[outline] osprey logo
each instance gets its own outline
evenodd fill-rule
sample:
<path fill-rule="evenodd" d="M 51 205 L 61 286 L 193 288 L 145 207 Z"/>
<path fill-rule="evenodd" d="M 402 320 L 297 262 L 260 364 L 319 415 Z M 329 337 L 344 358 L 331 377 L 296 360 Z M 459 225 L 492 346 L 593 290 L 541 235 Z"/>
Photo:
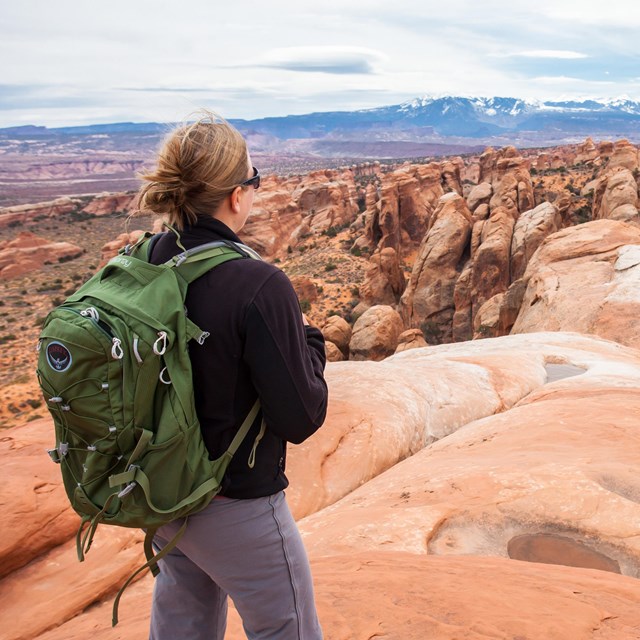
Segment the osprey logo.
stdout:
<path fill-rule="evenodd" d="M 71 353 L 62 343 L 53 341 L 47 346 L 46 353 L 47 362 L 54 371 L 60 372 L 64 372 L 71 366 L 72 360 Z"/>
<path fill-rule="evenodd" d="M 113 263 L 118 263 L 122 265 L 127 268 L 131 266 L 131 260 L 128 260 L 128 259 L 121 256 L 116 256 L 110 261 Z"/>

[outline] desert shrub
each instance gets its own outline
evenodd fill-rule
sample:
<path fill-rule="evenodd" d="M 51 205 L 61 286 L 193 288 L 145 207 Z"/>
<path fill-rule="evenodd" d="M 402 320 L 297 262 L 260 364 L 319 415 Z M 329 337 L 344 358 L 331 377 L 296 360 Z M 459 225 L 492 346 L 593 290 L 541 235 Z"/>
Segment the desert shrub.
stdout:
<path fill-rule="evenodd" d="M 336 269 L 337 269 L 337 265 L 333 263 L 330 262 L 325 265 L 325 271 L 328 272 L 332 271 Z"/>
<path fill-rule="evenodd" d="M 583 205 L 575 210 L 573 215 L 578 224 L 587 222 L 591 220 L 591 208 L 587 205 Z"/>
<path fill-rule="evenodd" d="M 36 288 L 36 291 L 39 292 L 52 291 L 56 291 L 62 289 L 63 285 L 61 283 L 55 282 L 57 283 L 45 284 L 44 284 Z"/>
<path fill-rule="evenodd" d="M 311 304 L 309 300 L 307 299 L 303 299 L 301 300 L 300 301 L 300 306 L 301 310 L 304 314 L 309 312 L 311 308 Z"/>
<path fill-rule="evenodd" d="M 440 328 L 432 321 L 423 321 L 419 327 L 422 332 L 425 339 L 429 344 L 440 344 L 442 340 L 442 332 Z"/>
<path fill-rule="evenodd" d="M 90 213 L 83 211 L 74 211 L 67 214 L 72 220 L 74 222 L 80 222 L 92 219 L 96 217 L 96 214 Z"/>
<path fill-rule="evenodd" d="M 57 259 L 59 263 L 63 263 L 68 262 L 77 258 L 81 256 L 83 252 L 79 253 L 65 256 L 61 256 Z"/>

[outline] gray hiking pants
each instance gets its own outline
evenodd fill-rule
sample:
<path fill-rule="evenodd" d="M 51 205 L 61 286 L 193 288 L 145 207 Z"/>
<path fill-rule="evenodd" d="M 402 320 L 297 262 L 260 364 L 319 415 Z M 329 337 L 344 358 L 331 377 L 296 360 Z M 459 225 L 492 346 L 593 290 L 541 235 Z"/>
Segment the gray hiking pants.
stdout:
<path fill-rule="evenodd" d="M 309 564 L 302 540 L 282 492 L 270 496 L 247 500 L 216 498 L 204 510 L 189 517 L 187 529 L 177 545 L 159 564 L 161 571 L 155 580 L 149 640 L 222 640 L 226 629 L 227 594 L 231 597 L 242 619 L 248 640 L 322 640 L 322 635 L 316 612 Z M 153 543 L 161 547 L 175 535 L 182 521 L 177 521 L 159 529 Z"/>

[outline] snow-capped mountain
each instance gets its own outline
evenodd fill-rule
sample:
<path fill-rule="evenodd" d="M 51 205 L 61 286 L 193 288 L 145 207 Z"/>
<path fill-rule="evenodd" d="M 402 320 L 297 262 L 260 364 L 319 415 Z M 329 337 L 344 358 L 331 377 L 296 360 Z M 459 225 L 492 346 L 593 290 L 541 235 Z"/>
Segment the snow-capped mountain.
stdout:
<path fill-rule="evenodd" d="M 567 137 L 583 135 L 626 136 L 636 139 L 640 138 L 640 103 L 625 97 L 607 100 L 559 101 L 526 100 L 508 97 L 466 97 L 446 96 L 417 98 L 398 105 L 348 112 L 331 112 L 236 122 L 241 129 L 270 134 L 282 139 L 337 137 L 344 139 L 389 139 L 389 135 L 410 131 L 420 139 L 430 136 L 472 138 L 482 140 L 519 134 L 536 135 L 542 143 L 558 142 Z"/>
<path fill-rule="evenodd" d="M 625 138 L 640 144 L 640 103 L 625 96 L 606 100 L 543 101 L 504 97 L 424 96 L 397 105 L 352 111 L 324 112 L 249 120 L 230 120 L 247 136 L 251 150 L 268 154 L 355 158 L 399 158 L 451 153 L 475 152 L 487 145 L 513 144 L 519 147 L 536 147 L 579 142 L 590 136 L 596 140 Z M 51 140 L 60 145 L 73 144 L 100 146 L 98 138 L 107 138 L 101 144 L 124 149 L 137 145 L 145 148 L 158 142 L 171 126 L 155 123 L 117 123 L 53 129 L 26 126 L 0 130 L 0 147 L 18 148 L 22 140 Z"/>

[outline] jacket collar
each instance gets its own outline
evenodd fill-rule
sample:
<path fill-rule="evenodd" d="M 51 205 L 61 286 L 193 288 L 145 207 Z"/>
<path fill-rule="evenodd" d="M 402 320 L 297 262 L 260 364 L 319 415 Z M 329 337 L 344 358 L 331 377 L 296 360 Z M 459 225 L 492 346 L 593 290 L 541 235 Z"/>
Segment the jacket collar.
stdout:
<path fill-rule="evenodd" d="M 190 244 L 193 243 L 198 244 L 218 239 L 230 240 L 237 243 L 242 242 L 238 236 L 226 225 L 218 219 L 208 216 L 199 216 L 195 225 L 186 225 L 180 235 L 183 240 Z"/>

